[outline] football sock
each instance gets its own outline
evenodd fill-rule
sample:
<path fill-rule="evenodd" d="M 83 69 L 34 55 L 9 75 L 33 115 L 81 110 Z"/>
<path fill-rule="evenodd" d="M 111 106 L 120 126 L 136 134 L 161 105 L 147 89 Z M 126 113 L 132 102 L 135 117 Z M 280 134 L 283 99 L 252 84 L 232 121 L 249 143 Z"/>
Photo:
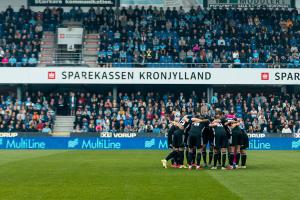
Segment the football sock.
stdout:
<path fill-rule="evenodd" d="M 201 158 L 201 152 L 198 152 L 197 155 L 197 166 L 200 166 Z"/>
<path fill-rule="evenodd" d="M 211 165 L 213 157 L 213 152 L 211 150 L 209 153 L 209 165 Z"/>
<path fill-rule="evenodd" d="M 174 158 L 174 156 L 178 153 L 175 151 L 171 151 L 173 152 L 168 153 L 170 154 L 164 159 L 168 161 L 169 160 L 172 158 Z"/>
<path fill-rule="evenodd" d="M 204 151 L 202 153 L 204 163 L 206 164 L 207 162 L 207 157 L 206 159 L 207 155 L 207 153 L 208 152 Z"/>
<path fill-rule="evenodd" d="M 242 166 L 246 166 L 247 155 L 246 154 L 242 154 L 241 157 L 241 164 Z"/>
<path fill-rule="evenodd" d="M 192 163 L 193 157 L 194 155 L 193 154 L 195 153 L 191 152 L 188 152 L 188 164 L 191 165 Z"/>
<path fill-rule="evenodd" d="M 242 154 L 238 153 L 236 155 L 236 165 L 239 165 L 240 157 L 240 155 Z"/>
<path fill-rule="evenodd" d="M 218 159 L 218 155 L 220 154 L 216 153 L 214 155 L 214 167 L 216 167 Z"/>
<path fill-rule="evenodd" d="M 229 156 L 229 163 L 232 167 L 234 158 L 234 153 L 230 153 Z"/>
<path fill-rule="evenodd" d="M 179 164 L 182 165 L 183 165 L 184 159 L 184 151 L 179 151 Z"/>
<path fill-rule="evenodd" d="M 227 156 L 226 153 L 223 153 L 222 156 L 222 167 L 225 167 L 226 159 Z"/>
<path fill-rule="evenodd" d="M 196 156 L 197 152 L 196 149 L 194 149 L 193 154 L 193 158 L 192 162 L 195 163 L 197 162 L 195 162 L 196 160 Z"/>

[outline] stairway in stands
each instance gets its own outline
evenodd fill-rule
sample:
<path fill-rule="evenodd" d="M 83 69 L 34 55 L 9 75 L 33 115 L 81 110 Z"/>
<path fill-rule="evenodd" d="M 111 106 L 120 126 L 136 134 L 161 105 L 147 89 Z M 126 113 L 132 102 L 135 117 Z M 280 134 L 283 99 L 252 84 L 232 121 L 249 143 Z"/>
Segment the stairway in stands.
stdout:
<path fill-rule="evenodd" d="M 85 64 L 87 64 L 91 67 L 97 67 L 98 50 L 99 46 L 99 35 L 97 34 L 85 34 L 84 39 L 83 57 Z"/>
<path fill-rule="evenodd" d="M 54 135 L 60 136 L 69 135 L 69 134 L 73 129 L 73 125 L 75 120 L 75 116 L 56 116 L 56 118 L 54 128 Z"/>
<path fill-rule="evenodd" d="M 39 57 L 40 65 L 38 66 L 45 66 L 48 64 L 52 64 L 54 60 L 54 53 L 56 44 L 55 43 L 55 34 L 52 32 L 47 32 L 49 31 L 45 32 L 44 31 L 43 37 L 41 43 L 41 51 Z"/>

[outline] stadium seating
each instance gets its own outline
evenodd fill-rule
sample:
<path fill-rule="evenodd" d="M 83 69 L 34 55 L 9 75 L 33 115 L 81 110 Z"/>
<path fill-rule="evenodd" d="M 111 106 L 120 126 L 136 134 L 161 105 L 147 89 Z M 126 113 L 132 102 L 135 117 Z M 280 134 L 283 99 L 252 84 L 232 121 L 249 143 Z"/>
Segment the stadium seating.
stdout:
<path fill-rule="evenodd" d="M 181 8 L 166 9 L 153 7 L 146 8 L 138 6 L 118 9 L 107 8 L 97 9 L 91 8 L 85 13 L 79 9 L 72 9 L 67 13 L 61 8 L 45 8 L 44 12 L 35 12 L 23 7 L 17 12 L 10 7 L 0 14 L 0 58 L 2 66 L 37 66 L 42 38 L 44 31 L 55 31 L 58 25 L 65 19 L 81 21 L 87 33 L 99 33 L 99 43 L 98 62 L 100 66 L 106 63 L 113 63 L 112 67 L 227 67 L 253 67 L 257 68 L 272 67 L 299 67 L 300 63 L 299 46 L 299 38 L 300 18 L 297 10 L 273 9 L 262 8 L 253 10 L 216 8 L 207 10 L 200 7 L 192 8 L 188 11 Z"/>
<path fill-rule="evenodd" d="M 32 67 L 38 64 L 39 53 L 41 49 L 41 40 L 44 31 L 56 31 L 56 26 L 60 23 L 62 19 L 63 11 L 59 8 L 50 10 L 50 8 L 46 8 L 43 12 L 34 12 L 29 8 L 26 9 L 23 5 L 17 13 L 10 7 L 7 8 L 5 12 L 0 13 L 0 60 L 1 66 L 6 66 L 10 67 L 15 66 L 30 66 Z"/>
<path fill-rule="evenodd" d="M 167 131 L 169 122 L 174 120 L 175 118 L 190 114 L 197 114 L 206 115 L 210 117 L 214 116 L 216 108 L 220 108 L 228 118 L 243 118 L 246 132 L 257 132 L 274 133 L 281 132 L 284 127 L 288 128 L 287 132 L 300 132 L 300 121 L 299 117 L 300 107 L 300 96 L 293 94 L 251 94 L 249 93 L 245 95 L 228 93 L 224 94 L 219 94 L 215 93 L 208 103 L 206 96 L 199 96 L 195 93 L 189 94 L 163 94 L 150 92 L 143 94 L 141 92 L 133 93 L 119 93 L 117 100 L 113 100 L 111 92 L 106 95 L 102 94 L 80 93 L 65 93 L 47 94 L 39 93 L 26 94 L 26 97 L 22 101 L 17 99 L 13 96 L 1 96 L 0 113 L 0 131 L 41 131 L 46 126 L 53 127 L 55 115 L 75 115 L 74 132 L 100 132 L 104 131 L 115 132 L 146 132 L 160 135 L 164 135 Z"/>
<path fill-rule="evenodd" d="M 13 96 L 6 96 L 0 95 L 0 132 L 35 132 L 50 133 L 54 123 L 55 117 L 55 112 L 53 109 L 53 101 L 48 101 L 42 97 L 40 92 L 38 95 L 31 94 L 29 97 L 28 93 L 23 100 L 17 99 Z"/>
<path fill-rule="evenodd" d="M 85 18 L 84 24 L 86 29 L 91 32 L 99 32 L 100 39 L 98 63 L 123 63 L 123 65 L 114 64 L 117 66 L 124 66 L 129 67 L 132 65 L 124 63 L 141 63 L 145 66 L 152 67 L 173 67 L 177 65 L 169 63 L 190 63 L 184 67 L 254 67 L 258 68 L 269 67 L 299 67 L 299 23 L 300 18 L 296 9 L 291 11 L 282 9 L 270 10 L 265 8 L 250 10 L 222 9 L 224 8 L 207 10 L 200 7 L 186 11 L 182 9 L 159 9 L 151 6 L 147 9 L 137 6 L 134 8 L 130 7 L 126 9 L 111 11 L 104 9 L 100 12 L 94 11 L 89 12 Z M 93 26 L 96 22 L 97 26 Z M 163 65 L 160 63 L 168 63 Z"/>

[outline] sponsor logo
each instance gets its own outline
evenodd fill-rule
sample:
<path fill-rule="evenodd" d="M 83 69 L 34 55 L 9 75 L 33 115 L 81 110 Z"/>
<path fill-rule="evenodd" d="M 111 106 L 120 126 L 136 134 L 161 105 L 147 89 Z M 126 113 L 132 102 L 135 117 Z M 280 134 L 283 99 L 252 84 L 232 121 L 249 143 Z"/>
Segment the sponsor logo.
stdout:
<path fill-rule="evenodd" d="M 300 146 L 300 139 L 296 141 L 292 141 L 292 149 L 298 149 Z"/>
<path fill-rule="evenodd" d="M 155 139 L 154 138 L 150 140 L 146 140 L 145 143 L 145 148 L 150 148 L 154 146 L 155 144 Z"/>
<path fill-rule="evenodd" d="M 266 136 L 266 135 L 262 133 L 258 134 L 252 133 L 254 134 L 247 134 L 249 138 L 265 138 Z"/>
<path fill-rule="evenodd" d="M 52 80 L 56 79 L 56 73 L 54 72 L 48 72 L 48 79 Z"/>
<path fill-rule="evenodd" d="M 112 142 L 111 140 L 107 139 L 98 139 L 98 138 L 95 140 L 90 140 L 92 139 L 86 140 L 84 140 L 83 139 L 81 148 L 84 149 L 121 149 L 121 143 L 119 142 Z"/>
<path fill-rule="evenodd" d="M 159 149 L 167 149 L 168 147 L 168 141 L 166 140 L 160 140 L 158 146 Z"/>
<path fill-rule="evenodd" d="M 298 72 L 293 72 L 295 73 L 289 72 L 290 73 L 284 72 L 276 72 L 275 75 L 275 80 L 286 81 L 299 81 L 300 79 L 300 73 Z"/>
<path fill-rule="evenodd" d="M 19 140 L 11 139 L 7 139 L 6 141 L 5 148 L 8 149 L 45 149 L 46 147 L 46 143 L 44 142 L 35 141 L 35 139 L 26 139 L 22 138 Z M 4 145 L 3 143 L 2 145 Z"/>
<path fill-rule="evenodd" d="M 78 138 L 73 139 L 75 140 L 69 140 L 68 143 L 68 148 L 75 148 L 79 143 L 79 142 Z"/>
<path fill-rule="evenodd" d="M 59 38 L 65 38 L 65 34 L 61 34 L 60 33 Z"/>
<path fill-rule="evenodd" d="M 18 133 L 12 133 L 14 132 L 10 133 L 0 133 L 0 137 L 17 137 L 18 135 Z"/>
<path fill-rule="evenodd" d="M 271 148 L 271 144 L 267 142 L 261 142 L 260 140 L 252 139 L 254 140 L 250 140 L 249 143 L 249 149 L 258 150 L 270 150 Z"/>
<path fill-rule="evenodd" d="M 269 80 L 269 73 L 265 72 L 262 72 L 261 75 L 261 80 Z"/>

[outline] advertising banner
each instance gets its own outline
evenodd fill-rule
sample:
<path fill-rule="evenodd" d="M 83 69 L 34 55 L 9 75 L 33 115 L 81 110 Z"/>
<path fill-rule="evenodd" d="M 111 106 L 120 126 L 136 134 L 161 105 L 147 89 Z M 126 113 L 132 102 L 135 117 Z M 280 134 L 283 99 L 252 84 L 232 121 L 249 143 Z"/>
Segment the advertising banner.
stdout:
<path fill-rule="evenodd" d="M 100 7 L 109 6 L 116 6 L 118 1 L 116 0 L 28 0 L 28 5 L 31 6 L 59 6 L 63 7 L 76 6 L 102 6 Z"/>
<path fill-rule="evenodd" d="M 205 2 L 204 0 L 204 5 L 210 7 L 230 7 L 249 8 L 254 8 L 254 7 L 258 8 L 262 7 L 273 8 L 289 8 L 294 7 L 292 0 L 206 0 Z"/>
<path fill-rule="evenodd" d="M 83 28 L 58 28 L 58 44 L 61 45 L 81 45 L 82 43 L 83 32 Z"/>
<path fill-rule="evenodd" d="M 51 136 L 53 135 L 44 133 L 36 132 L 0 132 L 0 138 L 3 137 L 53 137 Z"/>
<path fill-rule="evenodd" d="M 300 69 L 271 69 L 267 68 L 263 69 L 250 69 L 241 68 L 237 69 L 231 68 L 162 68 L 87 68 L 69 67 L 25 68 L 10 68 L 4 67 L 0 69 L 0 84 L 83 84 L 220 84 L 231 85 L 236 84 L 259 85 L 300 85 Z"/>
<path fill-rule="evenodd" d="M 167 138 L 95 138 L 65 137 L 43 137 L 15 137 L 13 138 L 0 138 L 0 149 L 49 149 L 90 150 L 128 150 L 132 149 L 145 150 L 150 149 L 163 150 L 168 148 Z M 300 150 L 300 138 L 250 138 L 249 143 L 249 150 Z"/>

